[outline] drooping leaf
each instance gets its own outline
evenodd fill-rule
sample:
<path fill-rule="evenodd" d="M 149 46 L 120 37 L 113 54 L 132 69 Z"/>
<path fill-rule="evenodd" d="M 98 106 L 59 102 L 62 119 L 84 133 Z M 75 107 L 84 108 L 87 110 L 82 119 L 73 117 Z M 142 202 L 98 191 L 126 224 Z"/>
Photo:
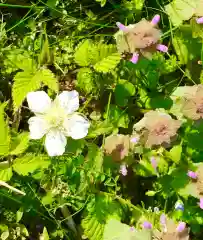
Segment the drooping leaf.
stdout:
<path fill-rule="evenodd" d="M 46 168 L 50 165 L 50 159 L 45 155 L 39 155 L 29 154 L 15 159 L 13 166 L 14 171 L 16 172 L 20 175 L 26 176 L 30 173 L 32 173 L 37 170 L 41 169 Z"/>

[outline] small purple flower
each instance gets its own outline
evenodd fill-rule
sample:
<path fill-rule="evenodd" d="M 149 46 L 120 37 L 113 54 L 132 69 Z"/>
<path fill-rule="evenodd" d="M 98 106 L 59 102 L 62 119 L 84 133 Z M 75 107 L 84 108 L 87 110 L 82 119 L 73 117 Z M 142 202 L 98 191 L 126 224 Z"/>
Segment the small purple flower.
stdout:
<path fill-rule="evenodd" d="M 181 232 L 185 229 L 186 225 L 186 223 L 184 222 L 180 222 L 177 227 L 176 230 L 176 231 Z"/>
<path fill-rule="evenodd" d="M 168 52 L 168 47 L 162 44 L 157 44 L 156 49 L 160 51 L 165 53 Z"/>
<path fill-rule="evenodd" d="M 126 176 L 128 172 L 125 164 L 122 164 L 120 167 L 120 173 L 124 176 Z"/>
<path fill-rule="evenodd" d="M 160 19 L 160 15 L 155 15 L 151 21 L 151 24 L 155 25 L 159 23 Z"/>
<path fill-rule="evenodd" d="M 132 143 L 136 143 L 135 144 L 139 141 L 139 137 L 135 137 L 131 138 L 130 142 Z"/>
<path fill-rule="evenodd" d="M 126 26 L 119 22 L 116 22 L 117 27 L 122 31 L 126 31 L 127 27 L 126 29 Z"/>
<path fill-rule="evenodd" d="M 150 162 L 151 160 L 151 164 L 155 171 L 157 170 L 157 161 L 155 157 L 151 157 Z"/>
<path fill-rule="evenodd" d="M 187 174 L 190 178 L 195 179 L 197 179 L 197 173 L 194 172 L 189 170 Z"/>
<path fill-rule="evenodd" d="M 139 58 L 139 54 L 137 53 L 133 53 L 133 55 L 130 61 L 134 64 L 136 64 L 138 62 Z"/>
<path fill-rule="evenodd" d="M 203 198 L 200 198 L 200 200 L 199 205 L 202 210 L 203 208 Z"/>
<path fill-rule="evenodd" d="M 203 17 L 201 17 L 199 18 L 196 19 L 197 24 L 203 24 Z"/>
<path fill-rule="evenodd" d="M 152 224 L 150 222 L 146 221 L 145 221 L 142 226 L 144 229 L 152 229 Z"/>
<path fill-rule="evenodd" d="M 177 210 L 184 211 L 184 204 L 182 202 L 178 201 L 177 201 L 175 205 L 175 209 Z"/>
<path fill-rule="evenodd" d="M 166 225 L 166 218 L 165 214 L 162 214 L 160 217 L 160 224 L 162 225 Z"/>
<path fill-rule="evenodd" d="M 136 230 L 134 226 L 131 226 L 130 229 L 131 232 L 135 232 Z"/>

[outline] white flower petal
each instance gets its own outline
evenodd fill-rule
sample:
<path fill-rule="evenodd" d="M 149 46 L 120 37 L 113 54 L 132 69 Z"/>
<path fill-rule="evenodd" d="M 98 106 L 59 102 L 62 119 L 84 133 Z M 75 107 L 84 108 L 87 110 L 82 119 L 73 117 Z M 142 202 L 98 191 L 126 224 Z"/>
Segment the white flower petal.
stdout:
<path fill-rule="evenodd" d="M 35 92 L 31 92 L 27 94 L 27 99 L 28 105 L 31 111 L 35 113 L 45 113 L 51 106 L 51 100 L 47 94 L 46 92 L 42 91 L 37 91 Z"/>
<path fill-rule="evenodd" d="M 48 125 L 46 121 L 42 118 L 38 117 L 31 117 L 28 121 L 30 133 L 30 138 L 33 139 L 39 139 L 43 137 L 46 133 L 48 129 Z"/>
<path fill-rule="evenodd" d="M 50 131 L 46 136 L 45 142 L 45 146 L 49 156 L 58 156 L 63 155 L 63 154 L 65 151 L 65 147 L 67 143 L 67 140 L 65 136 L 61 132 L 57 131 Z"/>
<path fill-rule="evenodd" d="M 56 99 L 58 100 L 61 107 L 65 110 L 67 114 L 70 114 L 76 111 L 79 107 L 79 95 L 77 91 L 73 90 L 74 91 L 64 91 L 60 94 L 59 95 Z"/>
<path fill-rule="evenodd" d="M 69 119 L 65 120 L 64 125 L 65 130 L 66 128 L 66 134 L 74 139 L 80 139 L 85 137 L 88 133 L 88 129 L 90 125 L 88 121 L 84 118 L 78 114 L 73 114 Z"/>

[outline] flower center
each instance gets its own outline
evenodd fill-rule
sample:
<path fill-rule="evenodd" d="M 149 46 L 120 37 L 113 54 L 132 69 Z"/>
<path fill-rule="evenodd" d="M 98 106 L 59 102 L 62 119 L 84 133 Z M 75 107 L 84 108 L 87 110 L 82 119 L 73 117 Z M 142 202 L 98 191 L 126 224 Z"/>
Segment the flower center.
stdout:
<path fill-rule="evenodd" d="M 59 106 L 57 104 L 53 103 L 52 107 L 49 110 L 45 116 L 45 118 L 48 123 L 51 129 L 52 128 L 56 128 L 60 130 L 63 130 L 63 126 L 64 120 L 66 116 L 66 114 L 64 110 Z"/>
<path fill-rule="evenodd" d="M 167 126 L 163 124 L 163 125 L 160 126 L 155 129 L 154 131 L 157 136 L 161 135 L 165 135 L 167 132 Z"/>

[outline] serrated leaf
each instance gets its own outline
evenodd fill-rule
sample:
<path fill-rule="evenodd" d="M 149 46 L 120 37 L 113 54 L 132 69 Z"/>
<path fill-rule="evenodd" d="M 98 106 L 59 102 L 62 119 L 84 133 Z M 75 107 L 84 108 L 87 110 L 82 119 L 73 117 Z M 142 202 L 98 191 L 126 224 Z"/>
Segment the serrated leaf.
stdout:
<path fill-rule="evenodd" d="M 195 8 L 197 7 L 197 0 L 173 0 L 172 2 L 165 6 L 165 9 L 171 21 L 174 26 L 178 26 L 182 24 L 183 21 L 188 20 L 192 17 L 195 12 Z"/>
<path fill-rule="evenodd" d="M 105 225 L 109 218 L 111 218 L 120 219 L 122 215 L 122 209 L 119 203 L 111 198 L 111 197 L 106 196 L 98 195 L 95 199 L 94 203 L 91 204 L 88 210 L 88 214 L 82 221 L 82 226 L 84 230 L 85 235 L 91 240 L 102 240 L 103 238 L 103 233 Z"/>
<path fill-rule="evenodd" d="M 30 133 L 24 132 L 19 134 L 12 140 L 11 144 L 10 155 L 18 155 L 22 153 L 28 148 L 29 144 L 29 134 Z"/>
<path fill-rule="evenodd" d="M 38 156 L 32 155 L 26 155 L 22 157 L 20 157 L 15 159 L 13 166 L 14 171 L 18 173 L 20 175 L 26 176 L 30 173 L 32 173 L 39 169 L 43 169 L 48 167 L 50 164 L 50 160 L 47 156 L 43 155 L 36 155 Z"/>
<path fill-rule="evenodd" d="M 95 84 L 94 78 L 94 74 L 90 68 L 81 68 L 78 73 L 77 76 L 77 86 L 83 91 L 87 94 L 89 94 L 95 91 L 96 89 L 97 91 Z"/>
<path fill-rule="evenodd" d="M 91 64 L 91 60 L 89 54 L 89 53 L 91 50 L 93 46 L 92 42 L 89 40 L 85 40 L 84 42 L 80 43 L 76 50 L 74 57 L 75 58 L 75 62 L 80 66 L 81 66 L 85 67 L 90 65 Z"/>
<path fill-rule="evenodd" d="M 37 75 L 38 75 L 39 79 L 43 84 L 47 86 L 52 90 L 56 92 L 58 92 L 59 89 L 58 82 L 53 73 L 48 69 L 46 69 L 44 68 L 39 71 Z"/>
<path fill-rule="evenodd" d="M 102 151 L 96 144 L 92 143 L 90 144 L 88 144 L 88 156 L 87 154 L 88 165 L 89 163 L 91 168 L 92 166 L 94 170 L 95 168 L 95 172 L 100 172 L 102 171 L 103 161 L 103 153 Z"/>
<path fill-rule="evenodd" d="M 114 69 L 115 69 L 115 68 L 118 64 L 119 63 L 121 58 L 119 53 L 113 53 L 113 54 L 103 59 L 99 62 L 94 65 L 94 68 L 96 71 L 105 73 L 109 72 Z"/>
<path fill-rule="evenodd" d="M 13 173 L 12 172 L 12 168 L 10 167 L 5 169 L 0 169 L 0 180 L 5 182 L 9 181 L 12 177 Z"/>
<path fill-rule="evenodd" d="M 24 100 L 28 92 L 35 91 L 41 87 L 41 83 L 43 83 L 48 86 L 48 87 L 54 91 L 58 91 L 58 86 L 57 81 L 51 71 L 47 69 L 41 69 L 38 71 L 25 70 L 24 72 L 19 72 L 15 75 L 14 79 L 14 83 L 12 91 L 13 102 L 14 106 L 14 110 L 17 110 L 20 106 Z"/>
<path fill-rule="evenodd" d="M 7 123 L 4 118 L 5 112 L 4 114 L 4 109 L 6 105 L 6 103 L 2 103 L 4 104 L 0 104 L 0 155 L 4 155 L 2 156 L 8 155 L 9 151 L 10 143 L 10 139 L 8 123 Z"/>

